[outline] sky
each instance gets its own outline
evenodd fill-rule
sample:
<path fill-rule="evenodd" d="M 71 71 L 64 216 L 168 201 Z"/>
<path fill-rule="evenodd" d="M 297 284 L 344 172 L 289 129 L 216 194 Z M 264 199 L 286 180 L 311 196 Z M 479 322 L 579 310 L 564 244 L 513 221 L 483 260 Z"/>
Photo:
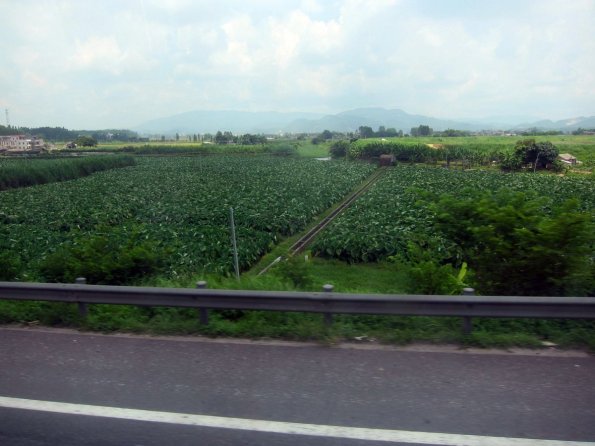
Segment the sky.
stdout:
<path fill-rule="evenodd" d="M 334 113 L 360 107 L 398 108 L 410 113 L 450 119 L 476 119 L 492 117 L 529 117 L 537 119 L 558 119 L 595 115 L 595 0 L 282 0 L 0 0 L 0 110 L 8 109 L 12 126 L 59 126 L 74 129 L 129 128 L 148 120 L 196 110 L 292 111 Z M 3 112 L 0 123 L 6 124 Z"/>

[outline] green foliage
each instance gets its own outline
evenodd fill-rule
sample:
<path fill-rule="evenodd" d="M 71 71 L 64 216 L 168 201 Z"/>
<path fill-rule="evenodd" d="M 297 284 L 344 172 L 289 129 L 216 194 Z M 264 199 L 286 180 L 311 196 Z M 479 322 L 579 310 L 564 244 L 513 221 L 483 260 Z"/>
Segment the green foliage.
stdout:
<path fill-rule="evenodd" d="M 462 253 L 445 234 L 434 230 L 435 210 L 431 207 L 432 197 L 448 191 L 455 196 L 454 200 L 465 200 L 477 191 L 493 191 L 504 189 L 520 192 L 531 191 L 544 199 L 542 210 L 546 214 L 572 196 L 580 199 L 579 213 L 591 212 L 595 205 L 592 180 L 588 178 L 550 176 L 546 175 L 509 174 L 494 171 L 461 171 L 399 164 L 389 170 L 366 194 L 361 197 L 327 227 L 314 243 L 311 249 L 316 255 L 353 262 L 366 262 L 382 260 L 390 256 L 401 255 L 404 260 L 413 260 L 408 257 L 412 242 L 418 244 L 425 240 L 436 240 L 423 246 L 440 265 L 451 263 L 458 269 L 464 259 L 472 266 L 468 259 L 462 257 Z"/>
<path fill-rule="evenodd" d="M 556 161 L 559 153 L 558 149 L 550 142 L 536 142 L 534 138 L 517 141 L 513 152 L 507 156 L 501 166 L 502 170 L 517 170 L 529 163 L 535 171 L 538 168 L 544 168 Z"/>
<path fill-rule="evenodd" d="M 121 129 L 107 129 L 91 131 L 85 130 L 69 130 L 62 127 L 21 127 L 11 126 L 7 127 L 0 125 L 0 135 L 5 135 L 24 134 L 31 135 L 52 141 L 72 141 L 76 139 L 80 136 L 89 136 L 99 141 L 113 140 L 116 141 L 135 141 L 140 139 L 137 133 L 129 130 Z"/>
<path fill-rule="evenodd" d="M 420 125 L 417 127 L 411 128 L 411 136 L 415 137 L 422 136 L 420 137 L 427 136 L 431 136 L 433 133 L 433 129 L 431 128 L 427 125 Z"/>
<path fill-rule="evenodd" d="M 87 147 L 93 147 L 97 146 L 97 142 L 93 137 L 87 136 L 79 136 L 75 141 L 75 142 L 78 146 Z"/>
<path fill-rule="evenodd" d="M 298 153 L 297 145 L 287 142 L 280 142 L 282 143 L 277 143 L 273 145 L 266 147 L 265 151 L 273 155 L 278 156 L 296 156 Z"/>
<path fill-rule="evenodd" d="M 282 279 L 292 284 L 297 288 L 306 289 L 312 285 L 313 281 L 309 266 L 309 262 L 303 257 L 297 256 L 282 261 L 277 264 L 274 269 L 274 273 Z"/>
<path fill-rule="evenodd" d="M 135 159 L 129 156 L 93 156 L 95 157 L 73 158 L 35 159 L 0 159 L 0 190 L 23 187 L 73 179 L 89 175 L 94 172 L 135 165 Z"/>
<path fill-rule="evenodd" d="M 431 147 L 427 144 L 421 143 L 416 140 L 389 140 L 369 139 L 355 141 L 350 144 L 348 150 L 348 156 L 353 159 L 366 159 L 378 157 L 383 154 L 393 154 L 398 162 L 405 162 L 435 164 L 440 162 L 448 166 L 454 162 L 460 162 L 462 167 L 469 168 L 473 166 L 487 166 L 494 162 L 499 162 L 504 158 L 507 152 L 498 145 L 494 145 L 450 144 L 446 145 L 440 144 L 436 147 Z"/>
<path fill-rule="evenodd" d="M 88 237 L 80 237 L 70 244 L 64 244 L 43 260 L 40 266 L 40 271 L 44 278 L 50 282 L 73 283 L 77 277 L 85 277 L 90 284 L 98 284 L 121 285 L 133 283 L 141 278 L 159 272 L 163 265 L 166 253 L 154 243 L 140 239 L 138 232 L 127 234 L 105 228 L 102 233 Z"/>
<path fill-rule="evenodd" d="M 124 172 L 113 170 L 69 182 L 49 184 L 42 187 L 10 190 L 0 193 L 0 228 L 4 228 L 8 250 L 20 253 L 25 272 L 35 273 L 38 260 L 50 254 L 61 244 L 74 242 L 82 236 L 93 237 L 99 227 L 135 227 L 143 239 L 171 248 L 172 254 L 166 258 L 166 275 L 173 277 L 202 271 L 228 273 L 233 265 L 229 231 L 229 207 L 234 207 L 236 220 L 240 266 L 243 270 L 256 262 L 280 237 L 293 234 L 301 230 L 318 214 L 341 199 L 375 168 L 370 165 L 337 161 L 324 162 L 297 157 L 247 156 L 226 156 L 214 155 L 207 157 L 151 157 L 139 158 L 136 165 Z"/>
<path fill-rule="evenodd" d="M 433 236 L 424 240 L 410 241 L 406 253 L 390 257 L 397 265 L 406 278 L 406 292 L 414 294 L 439 295 L 459 295 L 466 285 L 464 281 L 467 271 L 467 264 L 463 262 L 459 271 L 449 262 L 450 258 L 448 251 L 439 249 L 443 241 Z"/>
<path fill-rule="evenodd" d="M 349 148 L 349 142 L 344 140 L 334 141 L 330 146 L 329 151 L 331 157 L 336 158 L 342 158 L 346 156 Z"/>
<path fill-rule="evenodd" d="M 320 135 L 321 138 L 325 140 L 329 140 L 332 139 L 333 135 L 331 131 L 327 130 L 324 130 Z"/>
<path fill-rule="evenodd" d="M 450 128 L 440 132 L 434 132 L 435 137 L 436 136 L 447 137 L 469 137 L 471 132 L 467 131 L 460 130 L 454 129 L 450 129 Z"/>
<path fill-rule="evenodd" d="M 436 218 L 439 229 L 462 249 L 463 255 L 476 275 L 476 288 L 484 294 L 501 295 L 591 295 L 595 292 L 594 273 L 592 254 L 595 238 L 591 215 L 578 211 L 578 201 L 574 199 L 552 206 L 550 215 L 543 212 L 545 202 L 525 193 L 502 190 L 496 193 L 475 193 L 463 198 L 451 195 L 443 195 L 435 206 Z"/>
<path fill-rule="evenodd" d="M 237 143 L 241 145 L 252 145 L 265 144 L 267 141 L 266 137 L 263 135 L 243 134 L 245 135 L 242 135 L 238 138 Z"/>
<path fill-rule="evenodd" d="M 235 142 L 235 138 L 233 134 L 229 131 L 225 131 L 225 132 L 218 131 L 215 136 L 213 141 L 217 144 L 224 144 L 231 143 Z"/>
<path fill-rule="evenodd" d="M 368 126 L 360 126 L 358 129 L 359 135 L 360 137 L 365 139 L 367 138 L 371 138 L 375 136 L 374 132 L 372 128 Z"/>
<path fill-rule="evenodd" d="M 371 140 L 359 140 L 350 144 L 348 151 L 349 157 L 355 159 L 365 159 L 377 157 L 383 154 L 394 154 L 398 161 L 403 161 L 424 162 L 429 156 L 434 151 L 424 144 L 412 143 L 404 143 L 391 141 Z"/>
<path fill-rule="evenodd" d="M 17 253 L 6 250 L 2 250 L 0 253 L 0 281 L 9 281 L 17 279 L 18 276 L 22 268 L 20 258 Z"/>

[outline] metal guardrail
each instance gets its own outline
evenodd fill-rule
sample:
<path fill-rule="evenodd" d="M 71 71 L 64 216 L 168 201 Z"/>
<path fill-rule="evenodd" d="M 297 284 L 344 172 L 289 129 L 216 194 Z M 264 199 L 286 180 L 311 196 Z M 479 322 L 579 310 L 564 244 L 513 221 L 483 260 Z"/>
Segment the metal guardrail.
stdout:
<path fill-rule="evenodd" d="M 325 285 L 323 292 L 292 292 L 270 291 L 226 290 L 206 289 L 206 282 L 199 282 L 196 289 L 90 285 L 84 284 L 84 279 L 77 279 L 77 284 L 62 284 L 7 282 L 0 282 L 0 300 L 52 301 L 78 303 L 81 316 L 85 316 L 87 312 L 86 304 L 108 304 L 197 308 L 201 310 L 201 323 L 208 323 L 207 309 L 265 310 L 323 313 L 327 324 L 332 323 L 332 314 L 414 315 L 419 316 L 456 316 L 465 318 L 463 328 L 468 334 L 471 330 L 471 317 L 550 318 L 564 318 L 595 319 L 595 298 L 581 297 L 475 296 L 472 289 L 466 289 L 466 295 L 456 296 L 421 295 L 393 295 L 334 293 L 331 285 Z"/>

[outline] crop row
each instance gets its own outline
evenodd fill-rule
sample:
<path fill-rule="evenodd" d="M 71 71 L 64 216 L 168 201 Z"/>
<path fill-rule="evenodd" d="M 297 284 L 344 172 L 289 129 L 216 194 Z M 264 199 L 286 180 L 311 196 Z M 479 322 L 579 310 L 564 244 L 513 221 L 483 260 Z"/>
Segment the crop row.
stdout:
<path fill-rule="evenodd" d="M 38 159 L 0 158 L 0 190 L 29 186 L 73 179 L 83 177 L 99 171 L 134 165 L 134 158 L 127 156 L 90 156 L 92 157 Z"/>
<path fill-rule="evenodd" d="M 583 211 L 592 211 L 595 207 L 595 188 L 591 178 L 559 177 L 549 175 L 509 174 L 491 171 L 455 171 L 441 168 L 399 164 L 392 168 L 365 195 L 361 197 L 343 214 L 327 227 L 312 247 L 314 254 L 356 262 L 377 261 L 400 253 L 405 255 L 412 241 L 424 243 L 431 239 L 438 240 L 436 249 L 448 249 L 449 243 L 434 232 L 433 225 L 434 218 L 429 201 L 423 197 L 428 193 L 433 194 L 451 193 L 460 196 L 478 190 L 493 191 L 503 188 L 515 191 L 532 191 L 539 196 L 546 197 L 552 202 L 559 203 L 570 198 L 580 198 Z"/>
<path fill-rule="evenodd" d="M 230 206 L 234 208 L 239 241 L 240 261 L 243 267 L 250 265 L 281 236 L 292 234 L 302 229 L 320 212 L 339 200 L 372 171 L 373 167 L 367 164 L 260 156 L 209 156 L 205 157 L 148 158 L 139 159 L 136 166 L 100 173 L 73 181 L 0 192 L 0 249 L 14 253 L 20 257 L 29 276 L 35 277 L 35 266 L 62 245 L 75 245 L 90 237 L 105 234 L 112 238 L 146 240 L 168 250 L 167 262 L 171 273 L 205 270 L 223 272 L 229 271 L 231 263 L 228 219 Z"/>

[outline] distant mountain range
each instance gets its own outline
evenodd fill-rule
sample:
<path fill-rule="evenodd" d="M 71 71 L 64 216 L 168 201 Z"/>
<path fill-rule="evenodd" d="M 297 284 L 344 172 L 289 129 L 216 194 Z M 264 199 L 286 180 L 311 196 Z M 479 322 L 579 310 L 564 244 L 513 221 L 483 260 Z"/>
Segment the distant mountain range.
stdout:
<path fill-rule="evenodd" d="M 595 128 L 595 116 L 574 118 L 557 121 L 545 120 L 515 124 L 511 119 L 506 124 L 499 119 L 464 122 L 455 120 L 447 120 L 420 115 L 410 114 L 398 109 L 370 108 L 361 108 L 327 115 L 312 113 L 287 112 L 203 111 L 193 111 L 148 121 L 132 129 L 142 134 L 156 134 L 171 135 L 175 134 L 214 133 L 218 131 L 230 131 L 236 134 L 251 133 L 275 134 L 280 133 L 318 133 L 324 130 L 343 132 L 351 132 L 357 130 L 359 126 L 370 126 L 376 131 L 380 125 L 408 133 L 411 128 L 421 125 L 428 125 L 437 131 L 451 129 L 472 131 L 489 130 L 519 130 L 528 129 L 572 131 L 578 128 Z"/>

